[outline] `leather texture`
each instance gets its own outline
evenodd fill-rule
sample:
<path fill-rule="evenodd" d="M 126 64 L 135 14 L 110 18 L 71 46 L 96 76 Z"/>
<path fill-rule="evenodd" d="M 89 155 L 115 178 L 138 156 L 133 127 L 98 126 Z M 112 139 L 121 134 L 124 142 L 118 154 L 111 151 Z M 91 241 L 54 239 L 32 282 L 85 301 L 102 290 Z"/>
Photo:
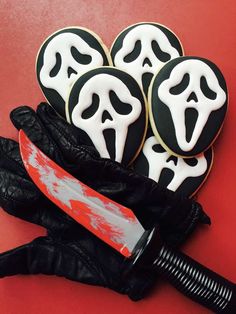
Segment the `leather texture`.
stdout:
<path fill-rule="evenodd" d="M 25 170 L 20 156 L 18 143 L 10 139 L 0 138 L 0 205 L 10 214 L 33 223 L 41 225 L 47 229 L 47 236 L 38 238 L 30 243 L 1 254 L 0 259 L 0 277 L 21 274 L 43 274 L 63 276 L 69 279 L 81 282 L 110 288 L 118 292 L 129 295 L 132 300 L 138 300 L 144 297 L 156 281 L 156 276 L 143 269 L 126 274 L 127 261 L 119 254 L 89 232 L 45 198 L 33 183 Z M 99 192 L 132 209 L 146 229 L 159 224 L 161 240 L 172 246 L 178 246 L 185 241 L 199 223 L 210 224 L 210 219 L 203 211 L 200 204 L 175 193 L 162 188 L 152 180 L 137 174 L 118 163 L 107 159 L 100 158 L 87 137 L 76 128 L 65 121 L 46 103 L 41 103 L 35 112 L 31 107 L 21 106 L 11 112 L 11 120 L 17 129 L 23 129 L 32 141 L 47 155 L 71 174 Z"/>

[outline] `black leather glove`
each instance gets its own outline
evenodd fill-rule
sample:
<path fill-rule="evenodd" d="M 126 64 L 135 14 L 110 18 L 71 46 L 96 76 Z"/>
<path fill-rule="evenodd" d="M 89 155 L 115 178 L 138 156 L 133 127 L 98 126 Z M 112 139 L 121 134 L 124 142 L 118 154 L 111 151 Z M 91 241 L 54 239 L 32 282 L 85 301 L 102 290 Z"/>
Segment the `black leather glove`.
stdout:
<path fill-rule="evenodd" d="M 132 274 L 124 280 L 122 275 L 125 269 L 122 256 L 113 250 L 71 219 L 43 196 L 30 180 L 24 168 L 20 157 L 18 144 L 14 141 L 2 138 L 0 145 L 1 149 L 0 164 L 0 205 L 10 214 L 43 226 L 48 230 L 47 236 L 38 238 L 31 243 L 2 254 L 0 258 L 0 277 L 22 273 L 35 273 L 54 274 L 82 282 L 110 287 L 118 292 L 127 294 L 134 300 L 140 299 L 155 281 L 155 277 L 140 270 Z M 12 112 L 11 117 L 17 128 L 22 128 L 36 145 L 65 169 L 92 187 L 112 198 L 134 209 L 144 226 L 148 227 L 159 222 L 162 227 L 164 237 L 174 243 L 182 241 L 194 228 L 199 221 L 208 222 L 208 218 L 197 203 L 178 197 L 173 193 L 160 188 L 157 184 L 124 168 L 117 163 L 99 157 L 93 148 L 80 144 L 87 140 L 76 129 L 65 122 L 47 104 L 43 104 L 38 107 L 37 113 L 28 107 L 20 107 Z M 178 236 L 177 242 L 174 238 L 175 232 Z M 179 219 L 174 218 L 174 212 Z M 165 225 L 169 226 L 165 230 Z"/>
<path fill-rule="evenodd" d="M 63 120 L 48 104 L 42 103 L 38 107 L 36 112 L 29 107 L 23 106 L 12 111 L 11 116 L 11 120 L 17 129 L 23 129 L 32 141 L 47 155 L 63 168 L 83 182 L 99 192 L 120 203 L 132 209 L 138 218 L 146 229 L 152 228 L 154 224 L 159 224 L 162 237 L 169 245 L 176 246 L 183 242 L 192 232 L 199 223 L 203 223 L 210 224 L 210 219 L 203 211 L 200 205 L 194 201 L 161 187 L 154 181 L 143 176 L 139 175 L 117 163 L 108 159 L 100 158 L 97 152 L 92 146 L 88 138 L 77 128 Z"/>
<path fill-rule="evenodd" d="M 45 274 L 62 276 L 74 281 L 111 288 L 120 293 L 129 295 L 130 299 L 137 300 L 143 298 L 145 294 L 151 287 L 155 281 L 155 277 L 149 273 L 141 270 L 135 273 L 131 273 L 123 279 L 123 274 L 126 269 L 125 259 L 117 252 L 101 241 L 59 209 L 55 205 L 45 198 L 32 182 L 25 170 L 19 155 L 19 148 L 17 143 L 8 139 L 0 138 L 0 205 L 8 212 L 13 215 L 42 226 L 47 229 L 47 236 L 37 238 L 29 243 L 4 253 L 0 254 L 0 277 L 9 276 L 19 274 L 36 274 L 41 273 Z"/>

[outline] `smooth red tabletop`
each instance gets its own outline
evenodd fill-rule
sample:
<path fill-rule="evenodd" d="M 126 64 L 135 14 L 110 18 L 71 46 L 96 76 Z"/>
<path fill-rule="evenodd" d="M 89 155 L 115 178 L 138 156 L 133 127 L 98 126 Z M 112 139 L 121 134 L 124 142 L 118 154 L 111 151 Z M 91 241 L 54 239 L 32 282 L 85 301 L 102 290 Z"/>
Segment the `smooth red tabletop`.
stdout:
<path fill-rule="evenodd" d="M 163 24 L 173 30 L 181 40 L 186 54 L 208 58 L 218 65 L 226 79 L 229 92 L 229 108 L 222 133 L 214 145 L 215 157 L 211 173 L 207 181 L 198 194 L 198 199 L 212 219 L 211 227 L 199 228 L 183 248 L 186 253 L 236 283 L 236 211 L 235 204 L 236 194 L 235 187 L 236 169 L 235 165 L 236 103 L 236 6 L 234 1 L 209 0 L 205 1 L 193 0 L 153 0 L 146 1 L 90 0 L 66 1 L 46 0 L 34 1 L 0 0 L 0 103 L 1 107 L 0 122 L 0 135 L 17 139 L 17 133 L 9 121 L 9 114 L 12 109 L 20 105 L 29 105 L 35 108 L 44 98 L 36 80 L 35 69 L 35 60 L 37 52 L 44 39 L 54 31 L 67 26 L 83 26 L 95 31 L 109 47 L 117 34 L 124 28 L 133 23 L 144 21 L 151 21 Z M 168 284 L 160 281 L 149 297 L 137 303 L 132 302 L 125 296 L 120 295 L 107 289 L 89 286 L 53 276 L 32 275 L 30 276 L 18 276 L 0 279 L 0 311 L 4 314 L 60 314 L 75 313 L 84 314 L 97 313 L 148 314 L 152 313 L 175 314 L 201 314 L 210 312 L 187 299 Z M 0 215 L 0 248 L 1 252 L 30 241 L 37 236 L 45 234 L 45 229 L 7 215 L 2 209 Z"/>

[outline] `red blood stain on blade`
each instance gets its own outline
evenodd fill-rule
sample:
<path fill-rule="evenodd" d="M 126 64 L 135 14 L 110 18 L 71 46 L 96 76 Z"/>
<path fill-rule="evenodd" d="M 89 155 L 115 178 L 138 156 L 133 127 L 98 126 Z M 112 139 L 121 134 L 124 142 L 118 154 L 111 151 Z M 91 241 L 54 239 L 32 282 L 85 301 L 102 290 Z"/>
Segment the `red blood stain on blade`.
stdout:
<path fill-rule="evenodd" d="M 73 177 L 51 160 L 36 147 L 27 137 L 21 129 L 20 134 L 20 148 L 23 161 L 28 172 L 34 182 L 47 197 L 74 219 L 122 254 L 127 257 L 131 255 L 133 249 L 137 242 L 144 232 L 143 228 L 131 210 L 119 204 L 100 194 Z"/>
<path fill-rule="evenodd" d="M 79 201 L 77 201 L 71 200 L 72 211 L 73 210 L 75 214 L 80 215 L 80 223 L 97 236 L 99 237 L 102 232 L 104 236 L 103 239 L 106 243 L 113 247 L 114 245 L 113 241 L 111 239 L 119 238 L 123 235 L 121 231 L 113 228 L 113 226 L 107 223 L 106 219 L 105 219 L 99 215 L 97 215 L 92 211 L 89 209 L 87 205 Z M 131 253 L 123 244 L 116 243 L 116 250 L 117 250 L 123 254 L 124 256 L 128 257 L 132 254 Z M 78 208 L 80 209 L 78 212 Z M 82 211 L 82 216 L 81 214 Z"/>

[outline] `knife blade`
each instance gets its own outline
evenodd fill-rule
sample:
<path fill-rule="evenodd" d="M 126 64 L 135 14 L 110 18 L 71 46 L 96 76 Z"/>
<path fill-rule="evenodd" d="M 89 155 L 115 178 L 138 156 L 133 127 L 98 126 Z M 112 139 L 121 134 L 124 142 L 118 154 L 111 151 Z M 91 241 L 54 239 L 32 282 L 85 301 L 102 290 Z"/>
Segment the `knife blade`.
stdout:
<path fill-rule="evenodd" d="M 23 162 L 28 173 L 34 182 L 43 193 L 53 202 L 70 216 L 101 239 L 126 257 L 131 256 L 135 246 L 140 238 L 146 233 L 144 229 L 134 214 L 130 209 L 115 202 L 93 190 L 72 176 L 50 159 L 33 144 L 21 129 L 19 135 L 20 150 Z"/>
<path fill-rule="evenodd" d="M 157 226 L 146 232 L 136 217 L 130 209 L 119 204 L 100 194 L 84 184 L 69 174 L 49 158 L 34 145 L 21 129 L 19 135 L 20 150 L 23 162 L 28 173 L 36 185 L 48 198 L 69 215 L 102 240 L 118 251 L 124 256 L 129 258 L 129 262 L 127 268 L 127 273 L 132 270 L 139 269 L 144 269 L 147 271 L 155 272 L 163 276 L 174 286 L 186 296 L 217 313 L 236 313 L 236 289 L 235 284 L 219 275 L 182 253 L 172 249 L 161 243 Z"/>

